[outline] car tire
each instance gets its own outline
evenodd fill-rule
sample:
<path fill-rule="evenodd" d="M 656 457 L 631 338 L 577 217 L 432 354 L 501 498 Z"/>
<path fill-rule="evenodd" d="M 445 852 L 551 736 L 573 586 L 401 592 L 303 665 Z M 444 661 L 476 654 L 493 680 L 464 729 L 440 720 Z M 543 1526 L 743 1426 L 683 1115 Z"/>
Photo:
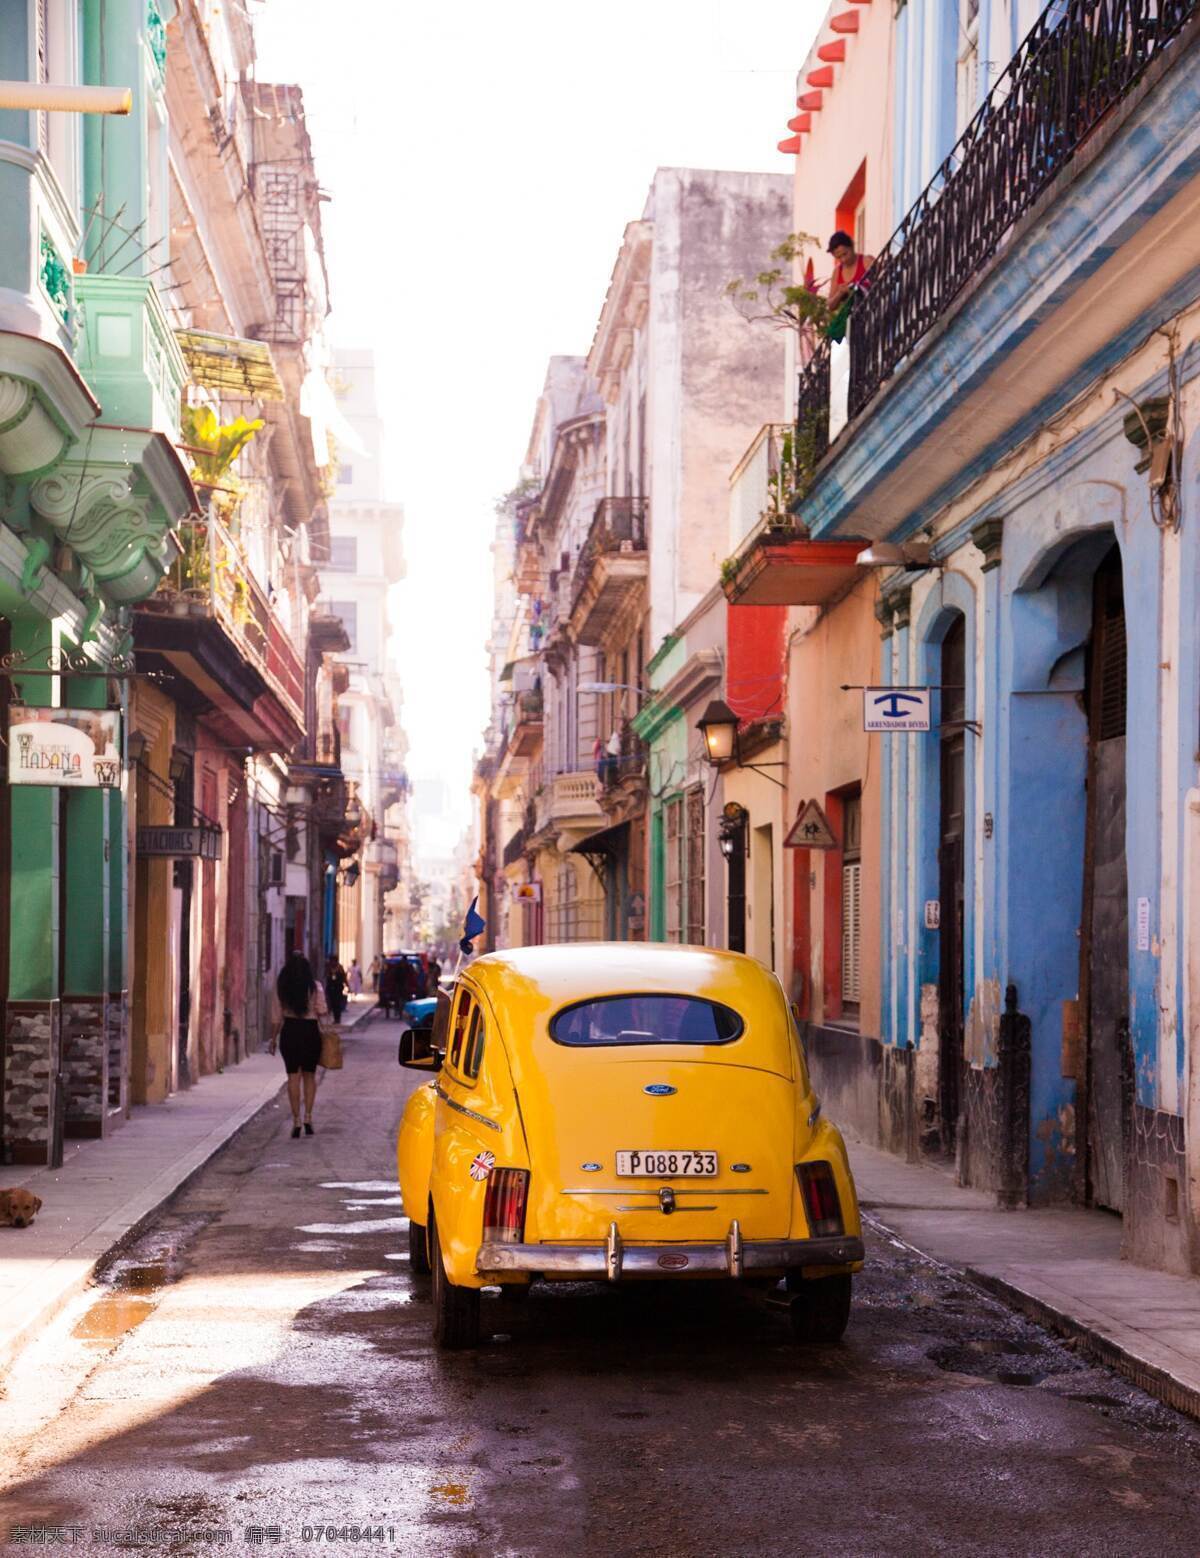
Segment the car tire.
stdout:
<path fill-rule="evenodd" d="M 806 1281 L 788 1282 L 791 1294 L 790 1315 L 794 1338 L 798 1341 L 807 1344 L 828 1344 L 840 1341 L 847 1327 L 851 1308 L 852 1280 L 849 1275 L 833 1275 Z"/>
<path fill-rule="evenodd" d="M 415 1275 L 428 1276 L 432 1270 L 429 1256 L 428 1233 L 426 1227 L 410 1219 L 408 1236 L 410 1263 L 410 1272 Z"/>
<path fill-rule="evenodd" d="M 432 1294 L 434 1314 L 433 1334 L 436 1345 L 445 1350 L 460 1350 L 473 1348 L 478 1345 L 480 1334 L 480 1290 L 458 1286 L 451 1282 L 446 1273 L 435 1219 L 431 1217 L 430 1232 L 430 1257 L 432 1268 Z"/>

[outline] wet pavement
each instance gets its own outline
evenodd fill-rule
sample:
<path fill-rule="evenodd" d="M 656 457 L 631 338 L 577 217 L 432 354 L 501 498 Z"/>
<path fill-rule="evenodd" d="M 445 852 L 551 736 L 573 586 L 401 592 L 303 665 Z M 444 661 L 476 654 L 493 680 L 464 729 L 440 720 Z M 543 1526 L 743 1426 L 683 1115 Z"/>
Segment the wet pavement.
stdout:
<path fill-rule="evenodd" d="M 346 1068 L 321 1085 L 314 1138 L 291 1141 L 286 1106 L 269 1108 L 199 1175 L 156 1224 L 16 1362 L 0 1410 L 4 1526 L 13 1545 L 54 1527 L 74 1546 L 195 1554 L 224 1550 L 299 1553 L 322 1547 L 422 1555 L 701 1555 L 1199 1552 L 1200 1430 L 877 1229 L 845 1342 L 808 1350 L 793 1344 L 786 1316 L 748 1293 L 701 1285 L 540 1288 L 526 1301 L 484 1300 L 493 1334 L 475 1355 L 438 1355 L 431 1346 L 428 1282 L 410 1277 L 394 1174 L 394 1130 L 403 1098 L 417 1080 L 395 1068 L 396 1026 L 377 1020 L 347 1043 Z"/>

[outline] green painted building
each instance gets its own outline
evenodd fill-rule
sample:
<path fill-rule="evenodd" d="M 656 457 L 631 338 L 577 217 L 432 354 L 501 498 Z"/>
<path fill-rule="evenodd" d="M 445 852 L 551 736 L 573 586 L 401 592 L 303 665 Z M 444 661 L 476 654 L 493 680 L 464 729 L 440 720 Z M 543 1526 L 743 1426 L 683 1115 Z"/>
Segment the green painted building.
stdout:
<path fill-rule="evenodd" d="M 0 109 L 0 521 L 0 689 L 5 723 L 23 723 L 35 745 L 49 708 L 117 714 L 116 765 L 97 764 L 102 783 L 0 784 L 0 1030 L 3 1036 L 2 1151 L 7 1161 L 55 1162 L 65 1135 L 100 1135 L 127 1110 L 128 987 L 127 952 L 129 839 L 124 738 L 130 683 L 130 608 L 154 591 L 173 554 L 170 530 L 195 507 L 195 495 L 175 447 L 185 367 L 151 278 L 167 238 L 165 5 L 74 0 L 0 0 L 0 79 L 131 87 L 134 111 L 123 118 Z"/>

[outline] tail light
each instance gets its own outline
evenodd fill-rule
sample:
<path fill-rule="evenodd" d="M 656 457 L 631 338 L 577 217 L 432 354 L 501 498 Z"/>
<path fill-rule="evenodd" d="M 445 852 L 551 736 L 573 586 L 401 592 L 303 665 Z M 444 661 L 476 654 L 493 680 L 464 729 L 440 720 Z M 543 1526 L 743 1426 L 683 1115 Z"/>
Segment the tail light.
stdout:
<path fill-rule="evenodd" d="M 796 1164 L 795 1171 L 804 1201 L 811 1237 L 838 1236 L 844 1234 L 844 1223 L 835 1179 L 830 1163 L 825 1160 Z"/>
<path fill-rule="evenodd" d="M 529 1175 L 527 1170 L 506 1167 L 492 1169 L 488 1179 L 483 1218 L 483 1242 L 488 1243 L 520 1243 L 523 1239 Z"/>

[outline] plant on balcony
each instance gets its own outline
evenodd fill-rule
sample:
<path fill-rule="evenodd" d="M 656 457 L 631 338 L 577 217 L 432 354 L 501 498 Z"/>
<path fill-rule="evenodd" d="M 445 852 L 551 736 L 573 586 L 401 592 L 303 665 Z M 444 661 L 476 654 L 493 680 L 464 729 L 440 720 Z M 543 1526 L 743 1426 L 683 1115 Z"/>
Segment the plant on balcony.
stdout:
<path fill-rule="evenodd" d="M 804 281 L 796 282 L 797 267 L 816 240 L 807 234 L 792 233 L 771 251 L 768 258 L 775 263 L 752 278 L 737 277 L 728 282 L 724 290 L 738 312 L 751 323 L 764 322 L 781 329 L 794 330 L 803 339 L 810 339 L 824 332 L 830 320 L 829 304 L 813 280 L 810 259 Z"/>
<path fill-rule="evenodd" d="M 199 492 L 210 500 L 220 519 L 231 526 L 246 490 L 244 484 L 233 472 L 232 468 L 245 447 L 264 424 L 262 419 L 249 420 L 241 416 L 229 424 L 222 424 L 209 406 L 184 406 L 182 418 L 183 441 L 192 456 L 191 477 Z"/>

